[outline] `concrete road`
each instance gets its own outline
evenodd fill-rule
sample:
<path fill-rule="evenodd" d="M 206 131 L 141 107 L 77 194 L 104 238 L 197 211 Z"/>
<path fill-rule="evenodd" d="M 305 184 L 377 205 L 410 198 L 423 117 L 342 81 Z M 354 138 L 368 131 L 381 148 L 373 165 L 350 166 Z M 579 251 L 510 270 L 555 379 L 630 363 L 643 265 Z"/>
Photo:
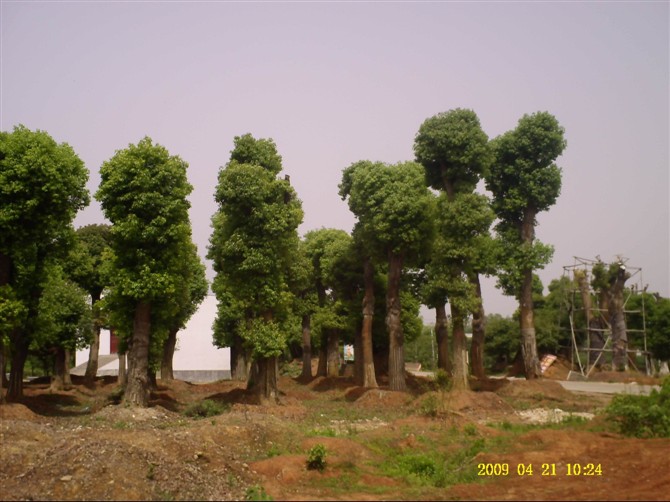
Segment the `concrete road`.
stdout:
<path fill-rule="evenodd" d="M 564 388 L 570 391 L 577 392 L 615 394 L 619 393 L 632 394 L 640 394 L 649 395 L 652 389 L 660 390 L 660 386 L 642 385 L 635 383 L 614 383 L 602 382 L 580 381 L 558 381 Z"/>

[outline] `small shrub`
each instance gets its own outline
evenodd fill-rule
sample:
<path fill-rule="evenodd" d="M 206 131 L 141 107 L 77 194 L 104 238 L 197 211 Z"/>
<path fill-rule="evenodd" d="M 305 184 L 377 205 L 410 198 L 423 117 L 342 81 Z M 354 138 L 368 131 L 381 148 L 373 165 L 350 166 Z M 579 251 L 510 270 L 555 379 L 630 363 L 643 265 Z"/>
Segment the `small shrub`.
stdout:
<path fill-rule="evenodd" d="M 619 431 L 626 436 L 632 436 L 640 438 L 665 437 L 670 437 L 670 377 L 663 381 L 660 392 L 653 389 L 649 396 L 637 395 L 618 395 L 614 397 L 604 412 L 608 418 L 617 424 Z"/>
<path fill-rule="evenodd" d="M 327 453 L 325 446 L 322 444 L 317 444 L 311 448 L 308 453 L 307 466 L 307 470 L 316 470 L 323 471 L 326 466 L 326 460 L 325 460 Z"/>
<path fill-rule="evenodd" d="M 477 433 L 477 429 L 475 425 L 473 424 L 468 424 L 464 426 L 463 431 L 467 436 L 475 436 Z"/>
<path fill-rule="evenodd" d="M 274 499 L 271 496 L 267 494 L 262 486 L 258 485 L 255 485 L 248 488 L 246 492 L 246 497 L 244 498 L 248 501 L 270 501 Z"/>
<path fill-rule="evenodd" d="M 447 391 L 451 390 L 452 384 L 452 380 L 450 375 L 444 369 L 440 368 L 435 372 L 435 385 L 438 390 Z"/>
<path fill-rule="evenodd" d="M 183 413 L 184 415 L 195 418 L 204 418 L 222 414 L 229 408 L 225 405 L 210 399 L 206 399 L 202 401 L 194 403 L 186 408 Z"/>
<path fill-rule="evenodd" d="M 437 417 L 439 410 L 439 402 L 437 396 L 434 394 L 430 394 L 422 400 L 420 406 L 420 410 L 421 414 L 426 416 L 433 417 Z"/>

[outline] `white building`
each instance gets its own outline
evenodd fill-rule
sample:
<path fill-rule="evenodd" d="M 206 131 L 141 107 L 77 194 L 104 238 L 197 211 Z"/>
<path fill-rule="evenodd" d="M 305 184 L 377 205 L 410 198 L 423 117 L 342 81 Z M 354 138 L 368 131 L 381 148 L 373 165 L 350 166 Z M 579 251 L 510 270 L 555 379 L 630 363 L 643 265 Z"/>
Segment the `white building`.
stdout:
<path fill-rule="evenodd" d="M 173 369 L 175 378 L 180 380 L 204 382 L 230 378 L 230 348 L 219 349 L 213 345 L 212 326 L 216 316 L 217 302 L 213 295 L 209 295 L 203 301 L 198 310 L 189 321 L 184 329 L 179 331 L 177 337 L 177 344 L 173 359 Z M 99 363 L 98 376 L 118 374 L 118 356 L 112 353 L 112 342 L 109 330 L 102 330 L 100 337 Z M 89 355 L 89 347 L 76 352 L 76 367 L 72 370 L 71 374 L 84 374 Z"/>

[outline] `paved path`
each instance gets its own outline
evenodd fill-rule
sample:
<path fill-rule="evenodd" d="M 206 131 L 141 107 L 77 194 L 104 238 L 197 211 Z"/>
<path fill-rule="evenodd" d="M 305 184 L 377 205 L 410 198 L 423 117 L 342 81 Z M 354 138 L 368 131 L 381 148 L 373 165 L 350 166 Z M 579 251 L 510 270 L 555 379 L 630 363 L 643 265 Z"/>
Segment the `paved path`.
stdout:
<path fill-rule="evenodd" d="M 640 394 L 649 395 L 652 389 L 660 390 L 660 386 L 642 385 L 635 383 L 613 383 L 603 382 L 581 381 L 558 381 L 564 388 L 570 391 L 579 392 L 613 394 L 621 393 L 632 394 Z"/>

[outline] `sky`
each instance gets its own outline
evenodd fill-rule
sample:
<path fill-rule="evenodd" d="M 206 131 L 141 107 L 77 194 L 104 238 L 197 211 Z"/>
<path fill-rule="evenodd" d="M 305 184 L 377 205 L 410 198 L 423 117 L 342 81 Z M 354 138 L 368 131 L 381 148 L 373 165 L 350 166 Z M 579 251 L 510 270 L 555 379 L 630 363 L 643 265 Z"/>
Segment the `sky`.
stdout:
<path fill-rule="evenodd" d="M 48 132 L 56 141 L 70 144 L 90 170 L 89 189 L 94 194 L 100 181 L 99 166 L 117 151 L 148 136 L 188 163 L 193 236 L 203 258 L 206 254 L 218 171 L 229 159 L 234 137 L 247 133 L 274 140 L 283 159 L 284 170 L 303 203 L 305 217 L 299 233 L 326 226 L 351 231 L 355 219 L 337 193 L 343 168 L 362 159 L 392 163 L 414 159 L 412 142 L 423 120 L 456 107 L 475 110 L 490 139 L 514 128 L 522 115 L 547 110 L 564 128 L 568 146 L 557 162 L 563 173 L 562 192 L 555 206 L 538 216 L 537 238 L 556 247 L 553 259 L 539 274 L 546 287 L 580 257 L 611 262 L 624 255 L 629 266 L 643 269 L 632 280 L 670 297 L 670 141 L 669 120 L 670 2 L 112 2 L 0 1 L 0 130 L 9 131 L 18 124 Z M 495 288 L 495 278 L 484 280 L 483 298 L 487 313 L 511 314 L 517 303 Z M 96 200 L 76 217 L 75 226 L 106 221 Z"/>

